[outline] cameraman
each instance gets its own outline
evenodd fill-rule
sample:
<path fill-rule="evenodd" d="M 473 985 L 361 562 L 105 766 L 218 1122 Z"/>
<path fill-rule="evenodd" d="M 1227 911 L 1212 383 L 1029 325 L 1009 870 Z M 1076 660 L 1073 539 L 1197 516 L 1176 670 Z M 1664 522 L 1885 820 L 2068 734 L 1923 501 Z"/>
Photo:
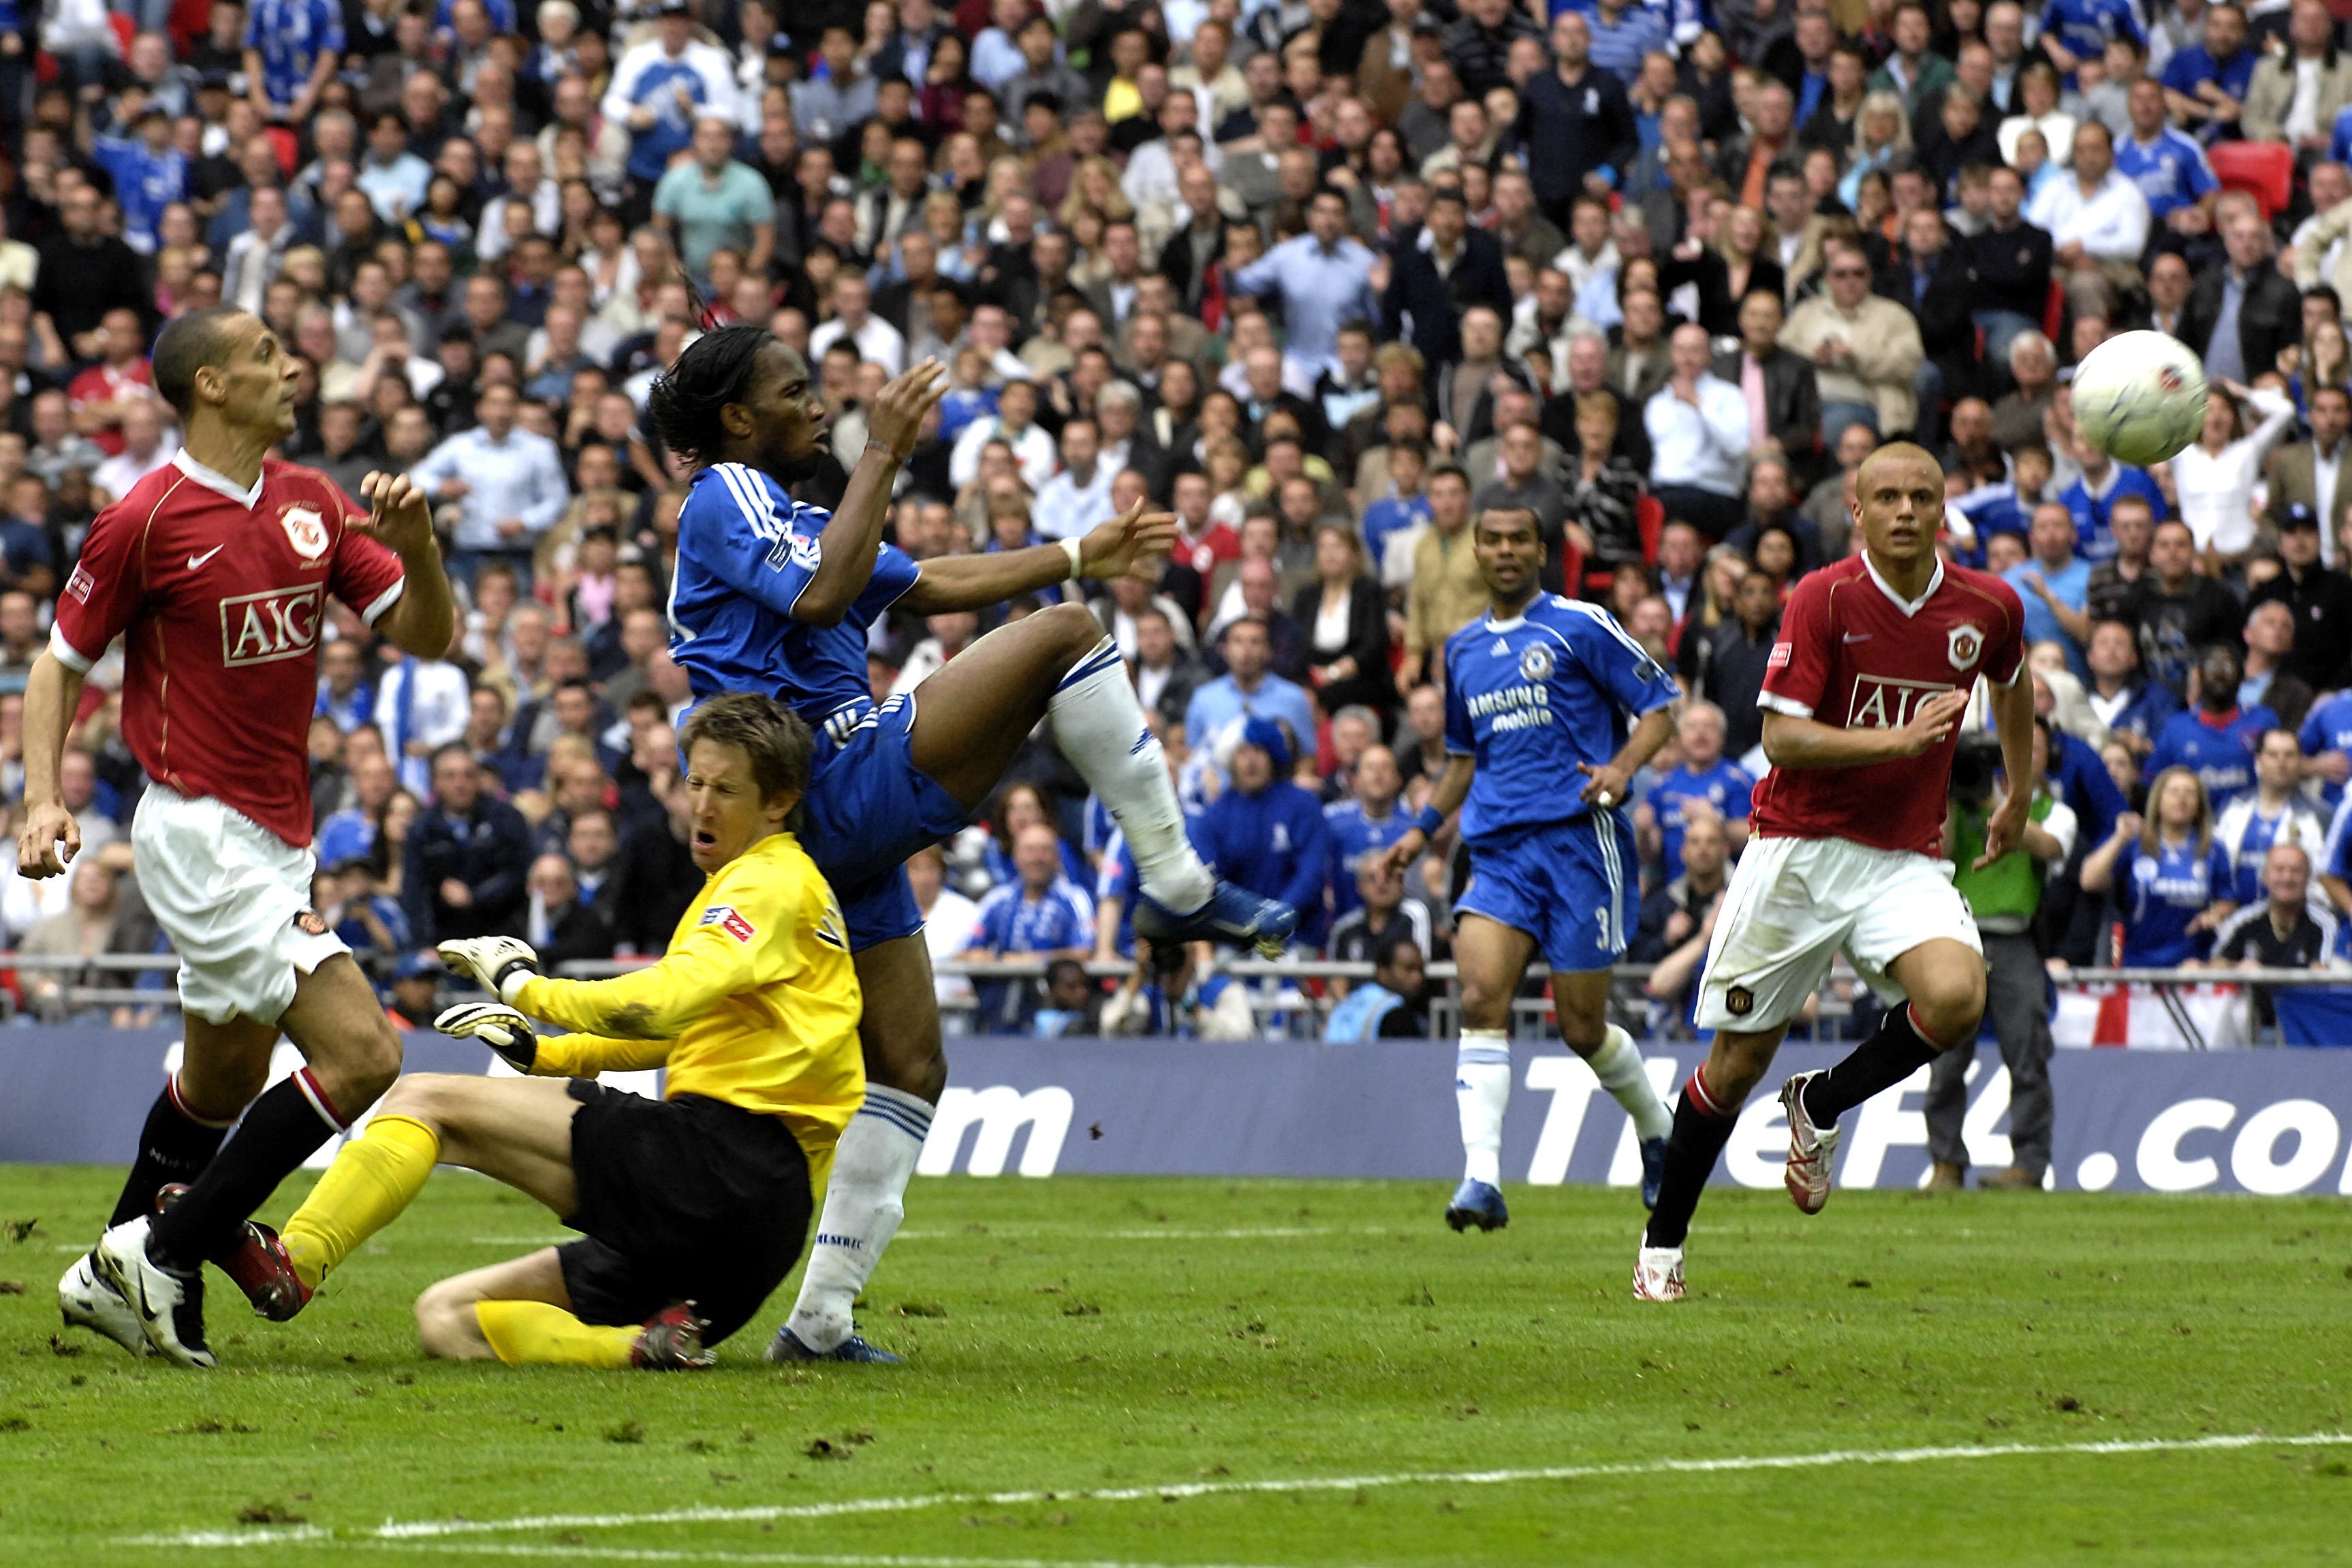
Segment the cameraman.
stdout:
<path fill-rule="evenodd" d="M 1946 826 L 1958 889 L 1966 898 L 1979 931 L 1989 970 L 1988 1013 L 2001 1057 L 2010 1069 L 2011 1165 L 1979 1181 L 1980 1188 L 2039 1190 L 2050 1159 L 2053 1113 L 2048 1068 L 2053 1045 L 2048 1024 L 2048 982 L 2034 930 L 2048 867 L 2064 862 L 2076 837 L 2076 815 L 2049 788 L 2044 774 L 2055 737 L 2046 720 L 2035 721 L 2030 817 L 2018 847 L 1980 870 L 1973 864 L 1984 850 L 1986 823 L 2002 794 L 1996 786 L 1998 752 L 1979 738 L 1964 739 L 1953 768 L 1953 797 Z M 1933 1167 L 1930 1190 L 1956 1190 L 1963 1186 L 1968 1160 L 1962 1131 L 1967 1104 L 1966 1074 L 1975 1054 L 1973 1045 L 1942 1052 L 1933 1065 L 1925 1109 Z"/>

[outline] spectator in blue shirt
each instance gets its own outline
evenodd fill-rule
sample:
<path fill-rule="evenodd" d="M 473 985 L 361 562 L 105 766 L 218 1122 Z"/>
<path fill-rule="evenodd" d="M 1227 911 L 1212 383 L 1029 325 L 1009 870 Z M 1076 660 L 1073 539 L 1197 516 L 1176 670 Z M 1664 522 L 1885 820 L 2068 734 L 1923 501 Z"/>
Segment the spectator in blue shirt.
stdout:
<path fill-rule="evenodd" d="M 2076 527 L 2069 508 L 2052 501 L 2035 508 L 2028 537 L 2032 559 L 2006 572 L 2005 579 L 2017 589 L 2024 609 L 2024 635 L 2027 645 L 2053 640 L 2064 649 L 2069 668 L 2080 680 L 2090 679 L 2085 646 L 2090 630 L 2086 606 L 2091 564 L 2075 554 Z"/>
<path fill-rule="evenodd" d="M 2177 49 L 2167 65 L 2162 79 L 2165 102 L 2174 120 L 2202 142 L 2209 145 L 2234 130 L 2258 58 L 2256 53 L 2244 47 L 2248 26 L 2243 11 L 2231 0 L 2221 0 L 2206 8 L 2201 42 Z"/>
<path fill-rule="evenodd" d="M 97 136 L 92 152 L 114 181 L 116 199 L 122 214 L 124 242 L 143 255 L 153 255 L 158 244 L 157 230 L 164 208 L 188 196 L 189 164 L 186 157 L 172 144 L 172 118 L 160 105 L 151 102 L 139 117 L 131 137 Z"/>
<path fill-rule="evenodd" d="M 2077 434 L 2074 443 L 2074 455 L 2082 470 L 2080 477 L 2062 492 L 2060 498 L 2077 525 L 2077 552 L 2093 563 L 2111 558 L 2116 550 L 2108 519 L 2114 505 L 2121 497 L 2137 495 L 2147 500 L 2154 516 L 2165 517 L 2171 509 L 2156 481 L 2143 469 L 2118 463 Z"/>
<path fill-rule="evenodd" d="M 2210 212 L 2219 186 L 2201 145 L 2167 122 L 2167 96 L 2161 85 L 2145 78 L 2130 87 L 2127 101 L 2132 133 L 2116 142 L 2115 169 L 2136 184 L 2147 200 L 2152 222 L 2181 233 L 2205 233 L 2210 230 Z"/>
<path fill-rule="evenodd" d="M 2102 59 L 2107 41 L 2126 37 L 2145 46 L 2146 34 L 2130 0 L 2050 0 L 2041 16 L 2039 46 L 2072 85 L 2080 61 Z"/>
<path fill-rule="evenodd" d="M 1245 615 L 1226 626 L 1220 641 L 1228 673 L 1197 688 L 1186 712 L 1187 744 L 1196 755 L 1212 757 L 1220 746 L 1230 742 L 1243 720 L 1260 716 L 1286 723 L 1294 735 L 1313 735 L 1317 730 L 1313 704 L 1302 688 L 1271 671 L 1273 642 L 1265 621 Z"/>
<path fill-rule="evenodd" d="M 1023 830 L 1013 845 L 1017 879 L 993 889 L 982 899 L 966 952 L 984 961 L 1027 956 L 1087 958 L 1095 945 L 1094 915 L 1091 896 L 1063 875 L 1062 841 L 1051 827 L 1036 823 Z M 978 1022 L 982 1028 L 1016 1030 L 1032 986 L 1000 980 L 979 986 Z"/>
<path fill-rule="evenodd" d="M 1351 797 L 1324 807 L 1331 853 L 1327 879 L 1333 894 L 1333 916 L 1348 914 L 1360 903 L 1353 868 L 1368 850 L 1385 847 L 1401 838 L 1412 826 L 1409 816 L 1397 808 L 1403 781 L 1394 754 L 1388 747 L 1376 744 L 1366 747 L 1358 758 L 1351 777 Z"/>
<path fill-rule="evenodd" d="M 2121 620 L 2102 620 L 2093 627 L 2085 658 L 2089 672 L 2084 692 L 2096 718 L 2138 758 L 2152 752 L 2158 731 L 2180 708 L 2179 700 L 2164 683 L 2140 674 L 2138 637 L 2132 626 Z M 2352 732 L 2352 711 L 2347 711 L 2347 732 Z"/>
<path fill-rule="evenodd" d="M 263 118 L 299 126 L 308 121 L 316 107 L 320 94 L 337 68 L 346 43 L 340 9 L 334 0 L 252 0 L 243 45 L 248 91 Z"/>
<path fill-rule="evenodd" d="M 2117 818 L 2107 838 L 2085 857 L 2079 878 L 2084 890 L 2095 892 L 2112 890 L 2123 933 L 2118 961 L 2125 966 L 2168 967 L 2197 961 L 2209 950 L 2214 931 L 2235 907 L 2227 901 L 2231 875 L 2226 854 L 2213 840 L 2213 811 L 2192 770 L 2176 766 L 2159 774 L 2150 789 L 2148 819 L 2127 813 Z"/>
<path fill-rule="evenodd" d="M 1388 444 L 1388 469 L 1392 493 L 1371 502 L 1364 510 L 1362 523 L 1365 543 L 1374 575 L 1385 583 L 1391 579 L 1387 553 L 1396 537 L 1429 521 L 1432 509 L 1424 488 L 1428 456 L 1426 447 L 1421 441 L 1409 439 Z M 1409 561 L 1398 575 L 1409 581 Z"/>
<path fill-rule="evenodd" d="M 2268 707 L 2241 708 L 2237 700 L 2242 669 L 2237 651 L 2228 645 L 2207 647 L 2198 665 L 2200 701 L 2196 709 L 2172 716 L 2158 732 L 2153 751 L 2143 772 L 2151 781 L 2168 769 L 2180 766 L 2193 773 L 2214 810 L 2223 809 L 2253 785 L 2253 753 L 2263 733 L 2279 722 Z"/>
<path fill-rule="evenodd" d="M 1643 799 L 1636 818 L 1637 830 L 1644 839 L 1653 829 L 1659 835 L 1663 882 L 1670 882 L 1683 876 L 1683 842 L 1694 803 L 1700 803 L 1723 824 L 1731 851 L 1735 856 L 1747 838 L 1755 780 L 1746 770 L 1723 756 L 1727 725 L 1721 709 L 1702 698 L 1687 701 L 1677 722 L 1677 737 L 1683 760 L 1680 765 L 1659 780 Z"/>
<path fill-rule="evenodd" d="M 1590 63 L 1612 74 L 1630 89 L 1638 79 L 1644 58 L 1651 52 L 1668 49 L 1670 26 L 1663 11 L 1634 0 L 1578 0 L 1572 7 L 1588 15 L 1591 37 Z"/>
<path fill-rule="evenodd" d="M 1193 842 L 1204 860 L 1214 863 L 1218 875 L 1240 887 L 1290 904 L 1300 914 L 1296 941 L 1303 947 L 1319 947 L 1328 922 L 1325 895 L 1329 870 L 1328 835 L 1318 796 L 1290 780 L 1295 752 L 1292 732 L 1274 718 L 1255 717 L 1248 720 L 1232 759 L 1232 783 L 1192 825 Z"/>

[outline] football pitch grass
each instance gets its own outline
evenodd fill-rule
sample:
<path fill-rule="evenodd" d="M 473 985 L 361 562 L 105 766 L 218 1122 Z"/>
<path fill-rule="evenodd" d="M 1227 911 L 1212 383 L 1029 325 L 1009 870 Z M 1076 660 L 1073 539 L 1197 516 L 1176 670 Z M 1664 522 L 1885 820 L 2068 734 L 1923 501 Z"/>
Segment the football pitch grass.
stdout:
<path fill-rule="evenodd" d="M 907 1226 L 862 1309 L 870 1337 L 911 1356 L 910 1366 L 771 1369 L 757 1359 L 791 1287 L 699 1376 L 428 1363 L 415 1351 L 407 1304 L 426 1283 L 560 1237 L 541 1210 L 479 1179 L 447 1171 L 291 1325 L 261 1324 L 215 1274 L 210 1330 L 224 1367 L 206 1375 L 136 1363 L 86 1332 L 57 1338 L 53 1282 L 110 1205 L 117 1175 L 96 1168 L 1 1168 L 0 1323 L 0 1559 L 13 1564 L 593 1562 L 938 1565 L 941 1568 L 1615 1563 L 1733 1564 L 2352 1563 L 2352 1205 L 2339 1200 L 1842 1193 L 1812 1221 L 1775 1193 L 1712 1192 L 1692 1240 L 1692 1300 L 1668 1309 L 1629 1299 L 1638 1205 L 1625 1191 L 1515 1188 L 1507 1232 L 1452 1235 L 1436 1184 L 1082 1178 L 918 1181 Z"/>

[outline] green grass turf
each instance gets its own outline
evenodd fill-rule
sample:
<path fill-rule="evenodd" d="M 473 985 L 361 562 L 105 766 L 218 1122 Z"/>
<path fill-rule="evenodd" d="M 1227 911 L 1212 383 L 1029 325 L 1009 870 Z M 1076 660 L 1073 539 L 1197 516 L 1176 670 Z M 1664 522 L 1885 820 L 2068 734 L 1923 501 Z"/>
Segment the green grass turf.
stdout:
<path fill-rule="evenodd" d="M 0 1167 L 0 1219 L 40 1224 L 0 1250 L 0 1559 L 11 1563 L 595 1560 L 1236 1564 L 2292 1563 L 2352 1562 L 2352 1444 L 2104 1456 L 2073 1455 L 1505 1481 L 1427 1479 L 1326 1491 L 1150 1496 L 1164 1486 L 1961 1446 L 2314 1434 L 2351 1428 L 2352 1205 L 2340 1201 L 1846 1194 L 1809 1222 L 1775 1194 L 1713 1193 L 1693 1239 L 1694 1300 L 1676 1309 L 1636 1305 L 1626 1290 L 1638 1209 L 1625 1192 L 1516 1189 L 1507 1232 L 1461 1237 L 1443 1229 L 1436 1185 L 1108 1179 L 924 1180 L 864 1314 L 872 1335 L 914 1364 L 776 1372 L 758 1363 L 772 1315 L 729 1343 L 714 1373 L 668 1376 L 425 1363 L 415 1351 L 406 1303 L 433 1279 L 517 1253 L 559 1229 L 523 1198 L 447 1172 L 291 1326 L 260 1324 L 217 1283 L 211 1326 L 225 1368 L 201 1375 L 136 1363 L 86 1333 L 54 1342 L 53 1281 L 111 1202 L 112 1172 Z M 612 1526 L 574 1522 L 401 1542 L 360 1538 L 382 1521 L 474 1521 L 1033 1489 L 1066 1495 L 1021 1502 L 950 1501 L 882 1514 Z M 254 1538 L 212 1550 L 115 1545 L 125 1535 L 194 1529 Z M 245 1511 L 297 1516 L 342 1536 L 270 1541 Z M 1106 1487 L 1148 1489 L 1132 1501 L 1066 1495 Z"/>

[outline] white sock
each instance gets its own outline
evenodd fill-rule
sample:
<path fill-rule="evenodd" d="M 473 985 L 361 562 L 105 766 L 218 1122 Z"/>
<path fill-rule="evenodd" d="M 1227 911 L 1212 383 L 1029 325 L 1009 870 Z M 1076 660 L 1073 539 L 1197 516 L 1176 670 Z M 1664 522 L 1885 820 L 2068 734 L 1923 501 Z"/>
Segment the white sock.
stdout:
<path fill-rule="evenodd" d="M 1498 1186 L 1503 1121 L 1510 1092 L 1512 1070 L 1507 1034 L 1501 1030 L 1463 1030 L 1457 1048 L 1456 1098 L 1461 1131 L 1465 1152 L 1465 1178 Z"/>
<path fill-rule="evenodd" d="M 1191 845 L 1160 742 L 1151 734 L 1116 644 L 1107 637 L 1065 677 L 1048 705 L 1056 744 L 1098 796 L 1123 832 L 1144 894 L 1174 913 L 1191 913 L 1208 902 L 1215 880 Z"/>
<path fill-rule="evenodd" d="M 933 1119 L 933 1107 L 917 1096 L 870 1083 L 864 1104 L 839 1138 L 825 1200 L 799 1295 L 787 1325 L 809 1349 L 822 1352 L 838 1346 L 853 1331 L 853 1305 L 904 1218 L 903 1198 Z"/>
<path fill-rule="evenodd" d="M 1629 1033 L 1618 1025 L 1607 1025 L 1601 1046 L 1586 1060 L 1604 1089 L 1633 1118 L 1638 1137 L 1643 1141 L 1671 1135 L 1674 1113 L 1660 1099 L 1647 1079 L 1642 1057 Z"/>

